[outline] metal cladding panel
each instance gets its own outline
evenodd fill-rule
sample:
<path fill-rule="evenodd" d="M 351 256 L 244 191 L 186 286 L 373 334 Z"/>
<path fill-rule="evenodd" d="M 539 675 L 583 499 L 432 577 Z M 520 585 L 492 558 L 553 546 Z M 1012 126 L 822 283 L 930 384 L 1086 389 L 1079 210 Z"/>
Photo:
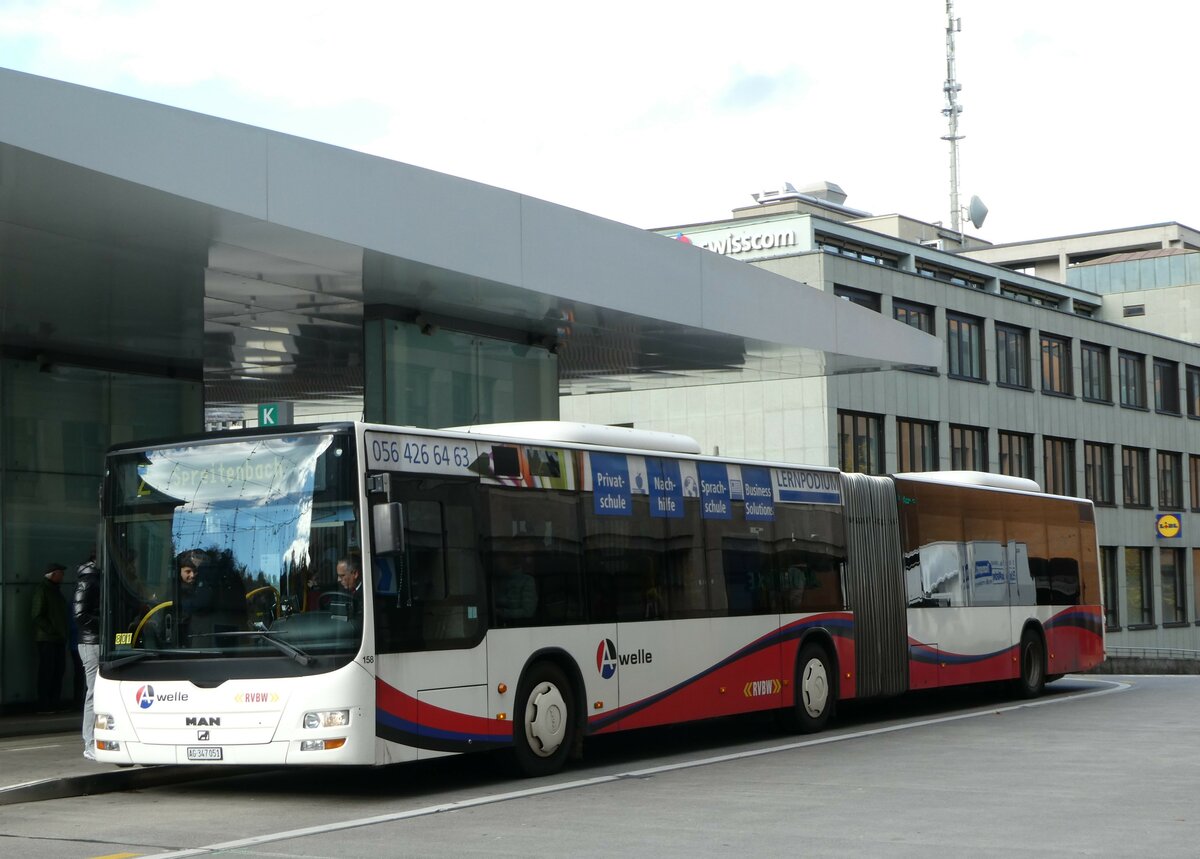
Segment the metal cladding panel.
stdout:
<path fill-rule="evenodd" d="M 843 477 L 847 530 L 846 598 L 855 618 L 858 685 L 858 694 L 863 697 L 899 694 L 909 689 L 907 633 L 906 592 L 894 484 L 890 478 L 846 473 Z"/>

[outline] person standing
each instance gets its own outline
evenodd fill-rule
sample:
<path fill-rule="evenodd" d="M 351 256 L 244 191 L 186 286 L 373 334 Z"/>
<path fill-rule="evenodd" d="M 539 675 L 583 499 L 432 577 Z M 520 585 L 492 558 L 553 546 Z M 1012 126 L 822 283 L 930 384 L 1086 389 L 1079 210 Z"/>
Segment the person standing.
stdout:
<path fill-rule="evenodd" d="M 66 661 L 67 623 L 67 605 L 60 588 L 65 570 L 62 564 L 50 563 L 43 575 L 44 579 L 34 592 L 31 612 L 34 628 L 34 635 L 38 656 L 37 679 L 38 713 L 51 713 L 59 701 Z"/>
<path fill-rule="evenodd" d="M 77 583 L 73 604 L 73 611 L 78 639 L 77 650 L 84 669 L 86 692 L 84 700 L 82 721 L 83 757 L 94 761 L 94 689 L 99 660 L 99 625 L 101 590 L 100 572 L 96 565 L 94 551 L 87 561 L 77 569 Z"/>

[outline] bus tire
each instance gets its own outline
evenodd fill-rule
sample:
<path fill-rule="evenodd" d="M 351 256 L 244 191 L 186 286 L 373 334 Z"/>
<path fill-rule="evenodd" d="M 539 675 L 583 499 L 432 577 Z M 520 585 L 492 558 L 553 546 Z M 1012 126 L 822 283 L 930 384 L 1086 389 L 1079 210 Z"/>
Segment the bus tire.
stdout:
<path fill-rule="evenodd" d="M 830 658 L 826 649 L 816 642 L 810 641 L 802 646 L 797 661 L 793 727 L 801 733 L 815 733 L 824 729 L 831 718 L 836 703 L 835 679 Z"/>
<path fill-rule="evenodd" d="M 1026 629 L 1022 636 L 1019 653 L 1020 676 L 1016 683 L 1017 693 L 1021 698 L 1035 698 L 1041 695 L 1046 681 L 1045 652 L 1041 637 L 1032 629 Z"/>
<path fill-rule="evenodd" d="M 558 666 L 550 662 L 539 662 L 532 666 L 522 681 L 517 698 L 517 709 L 514 715 L 514 753 L 518 769 L 524 776 L 533 777 L 551 775 L 562 769 L 571 751 L 576 727 L 576 719 L 571 703 L 573 699 L 569 680 Z"/>

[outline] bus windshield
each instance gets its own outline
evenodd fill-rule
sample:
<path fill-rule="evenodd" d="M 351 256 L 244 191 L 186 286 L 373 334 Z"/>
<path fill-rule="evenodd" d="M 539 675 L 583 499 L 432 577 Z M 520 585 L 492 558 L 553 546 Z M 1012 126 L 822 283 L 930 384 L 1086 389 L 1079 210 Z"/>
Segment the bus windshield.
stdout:
<path fill-rule="evenodd" d="M 326 433 L 262 438 L 240 438 L 112 454 L 109 463 L 104 496 L 107 628 L 103 636 L 102 659 L 112 664 L 219 656 L 289 658 L 304 666 L 317 666 L 323 657 L 347 657 L 357 651 L 362 631 L 361 601 L 337 582 L 339 560 L 361 570 L 359 527 L 356 515 L 353 444 L 351 435 Z"/>

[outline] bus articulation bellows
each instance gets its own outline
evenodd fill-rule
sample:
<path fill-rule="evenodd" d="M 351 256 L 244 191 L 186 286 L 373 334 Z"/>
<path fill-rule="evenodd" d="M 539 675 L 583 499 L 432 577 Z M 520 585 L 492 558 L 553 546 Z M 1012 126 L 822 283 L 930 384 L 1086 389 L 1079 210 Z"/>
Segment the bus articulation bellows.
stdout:
<path fill-rule="evenodd" d="M 839 701 L 970 683 L 1008 680 L 1019 695 L 1036 696 L 1048 680 L 1101 663 L 1104 651 L 1097 541 L 1090 501 L 1042 494 L 1032 481 L 970 473 L 868 476 L 828 468 L 703 456 L 687 437 L 612 427 L 539 422 L 437 431 L 356 423 L 229 433 L 109 451 L 103 494 L 105 595 L 101 665 L 95 693 L 97 759 L 111 763 L 373 765 L 509 747 L 526 775 L 552 774 L 591 734 L 776 709 L 803 732 L 823 729 Z"/>

